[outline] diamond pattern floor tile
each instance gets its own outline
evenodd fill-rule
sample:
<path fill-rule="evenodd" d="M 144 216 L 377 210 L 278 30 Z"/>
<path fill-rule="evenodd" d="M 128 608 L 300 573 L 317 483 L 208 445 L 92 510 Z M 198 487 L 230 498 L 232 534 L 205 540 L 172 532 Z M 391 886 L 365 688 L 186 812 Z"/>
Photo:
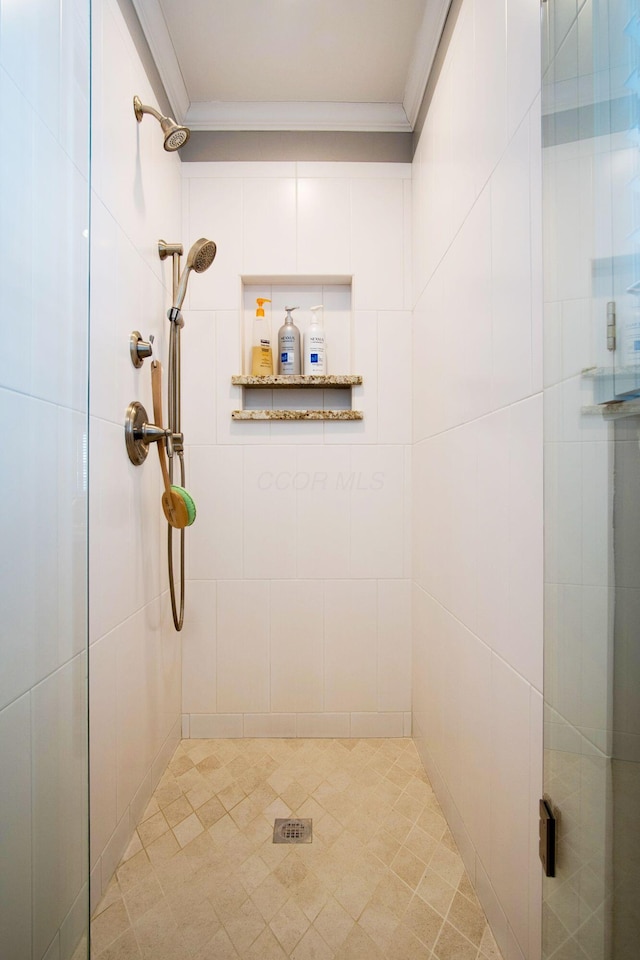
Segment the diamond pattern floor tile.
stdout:
<path fill-rule="evenodd" d="M 500 956 L 437 801 L 411 740 L 183 740 L 168 766 L 108 890 L 92 919 L 93 960 L 353 960 L 500 960 Z M 273 819 L 291 816 L 313 818 L 313 844 L 272 844 Z"/>

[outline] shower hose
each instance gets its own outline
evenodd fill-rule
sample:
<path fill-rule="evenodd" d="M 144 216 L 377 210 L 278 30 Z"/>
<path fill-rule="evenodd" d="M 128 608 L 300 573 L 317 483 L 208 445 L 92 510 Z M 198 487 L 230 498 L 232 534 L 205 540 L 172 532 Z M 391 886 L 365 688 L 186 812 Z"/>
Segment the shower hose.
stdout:
<path fill-rule="evenodd" d="M 168 421 L 169 437 L 167 443 L 170 482 L 174 483 L 174 466 L 176 455 L 179 462 L 180 486 L 185 488 L 185 472 L 181 422 L 180 398 L 181 394 L 180 371 L 180 333 L 182 318 L 178 315 L 177 319 L 170 322 L 169 358 L 168 367 Z M 168 523 L 168 540 L 167 544 L 169 585 L 173 620 L 176 631 L 182 630 L 184 620 L 185 570 L 184 555 L 185 531 L 182 527 L 179 532 L 180 541 L 179 548 L 179 577 L 180 581 L 179 600 L 179 611 L 176 599 L 176 588 L 174 568 L 173 537 L 174 528 Z"/>

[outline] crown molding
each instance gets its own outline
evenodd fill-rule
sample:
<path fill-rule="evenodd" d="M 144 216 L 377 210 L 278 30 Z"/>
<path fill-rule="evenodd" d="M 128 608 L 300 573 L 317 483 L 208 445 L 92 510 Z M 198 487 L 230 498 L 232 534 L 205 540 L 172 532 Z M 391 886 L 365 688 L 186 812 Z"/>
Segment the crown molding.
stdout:
<path fill-rule="evenodd" d="M 416 123 L 444 26 L 452 0 L 428 0 L 421 25 L 416 37 L 412 59 L 409 67 L 403 101 L 404 109 L 412 130 Z"/>
<path fill-rule="evenodd" d="M 136 12 L 176 120 L 194 130 L 209 131 L 333 131 L 409 133 L 414 129 L 451 1 L 447 0 L 429 0 L 417 35 L 404 93 L 403 103 L 277 102 L 208 101 L 191 103 L 188 94 L 159 0 L 131 0 Z"/>
<path fill-rule="evenodd" d="M 269 102 L 210 101 L 192 103 L 187 110 L 185 121 L 192 130 L 228 131 L 342 131 L 411 133 L 412 128 L 402 105 L 398 103 L 298 102 L 293 101 Z"/>
<path fill-rule="evenodd" d="M 184 123 L 190 103 L 189 98 L 159 0 L 132 0 L 136 12 L 173 111 L 173 117 L 179 123 Z"/>

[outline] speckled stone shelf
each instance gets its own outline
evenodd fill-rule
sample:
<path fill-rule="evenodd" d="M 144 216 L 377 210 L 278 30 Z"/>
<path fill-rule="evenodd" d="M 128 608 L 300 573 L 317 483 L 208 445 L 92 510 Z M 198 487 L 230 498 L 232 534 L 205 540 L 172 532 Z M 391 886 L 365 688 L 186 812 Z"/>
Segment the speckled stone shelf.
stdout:
<path fill-rule="evenodd" d="M 259 388 L 290 388 L 294 387 L 333 388 L 344 388 L 362 384 L 362 375 L 278 375 L 262 376 L 234 375 L 231 379 L 232 385 Z"/>
<path fill-rule="evenodd" d="M 247 410 L 232 410 L 232 419 L 240 421 L 257 420 L 334 420 L 353 421 L 363 419 L 363 412 L 354 410 L 333 410 L 329 409 L 323 410 L 292 410 L 251 409 Z"/>

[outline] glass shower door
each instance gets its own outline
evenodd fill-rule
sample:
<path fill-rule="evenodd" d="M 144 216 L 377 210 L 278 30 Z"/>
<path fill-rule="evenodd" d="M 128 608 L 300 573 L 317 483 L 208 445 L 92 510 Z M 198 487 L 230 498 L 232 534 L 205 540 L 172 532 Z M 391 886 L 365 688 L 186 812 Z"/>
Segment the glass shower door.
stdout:
<path fill-rule="evenodd" d="M 88 956 L 88 860 L 87 538 L 89 129 L 90 0 L 39 3 L 0 0 L 0 115 L 4 137 L 0 160 L 0 419 L 2 423 L 2 494 L 0 498 L 0 947 L 1 960 L 85 960 Z"/>
<path fill-rule="evenodd" d="M 640 303 L 637 104 L 639 15 L 638 0 L 543 0 L 543 107 L 545 506 L 545 797 L 557 819 L 558 838 L 556 876 L 545 878 L 543 889 L 543 957 L 547 960 L 627 960 L 637 957 L 640 940 L 640 826 L 640 415 Z"/>

